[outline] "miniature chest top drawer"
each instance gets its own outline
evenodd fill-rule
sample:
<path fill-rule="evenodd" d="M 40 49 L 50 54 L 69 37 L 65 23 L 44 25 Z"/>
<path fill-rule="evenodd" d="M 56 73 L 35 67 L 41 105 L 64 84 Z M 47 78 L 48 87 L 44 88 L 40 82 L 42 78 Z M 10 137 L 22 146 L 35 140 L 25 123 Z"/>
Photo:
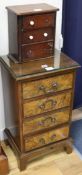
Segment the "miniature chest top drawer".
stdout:
<path fill-rule="evenodd" d="M 54 54 L 55 33 L 56 23 L 56 13 L 58 9 L 50 5 L 46 4 L 37 4 L 33 5 L 23 5 L 13 6 L 7 7 L 8 13 L 8 20 L 9 38 L 9 58 L 15 59 L 19 62 L 26 62 L 30 59 L 38 59 L 46 57 L 48 57 Z M 52 41 L 52 45 L 51 47 L 51 43 Z"/>

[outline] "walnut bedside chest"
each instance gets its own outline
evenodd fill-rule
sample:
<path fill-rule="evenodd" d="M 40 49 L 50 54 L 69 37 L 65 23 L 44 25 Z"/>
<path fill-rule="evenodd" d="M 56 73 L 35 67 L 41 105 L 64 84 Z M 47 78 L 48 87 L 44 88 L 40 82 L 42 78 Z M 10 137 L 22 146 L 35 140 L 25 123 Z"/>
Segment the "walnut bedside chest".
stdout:
<path fill-rule="evenodd" d="M 17 64 L 13 62 L 6 56 L 0 58 L 1 65 L 2 69 L 3 85 L 4 103 L 5 107 L 6 127 L 5 132 L 8 138 L 9 143 L 12 147 L 17 157 L 20 170 L 24 170 L 27 164 L 31 161 L 39 157 L 47 154 L 53 152 L 57 148 L 63 147 L 67 153 L 72 153 L 72 145 L 71 140 L 69 136 L 71 120 L 74 91 L 75 75 L 76 69 L 80 67 L 79 64 L 72 60 L 64 54 L 59 52 L 60 51 L 55 50 L 53 58 L 52 57 L 31 61 L 29 59 L 27 63 Z M 9 127 L 12 125 L 8 124 L 12 121 L 13 128 Z"/>

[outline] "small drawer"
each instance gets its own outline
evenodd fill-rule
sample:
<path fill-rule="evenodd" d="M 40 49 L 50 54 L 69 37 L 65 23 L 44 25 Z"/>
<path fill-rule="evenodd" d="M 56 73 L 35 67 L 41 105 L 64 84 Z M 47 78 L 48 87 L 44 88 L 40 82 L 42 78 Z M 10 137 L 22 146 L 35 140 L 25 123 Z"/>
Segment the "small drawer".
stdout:
<path fill-rule="evenodd" d="M 45 43 L 34 44 L 30 45 L 32 44 L 28 45 L 22 45 L 22 57 L 23 61 L 27 61 L 27 59 L 33 60 L 31 59 L 37 59 L 47 57 L 52 56 L 54 52 L 54 43 L 52 42 L 47 42 Z"/>
<path fill-rule="evenodd" d="M 33 149 L 41 147 L 51 143 L 58 142 L 56 141 L 62 140 L 68 137 L 69 133 L 69 127 L 65 127 L 58 129 L 50 131 L 51 132 L 47 132 L 36 136 L 29 137 L 26 139 L 25 140 L 25 151 L 29 151 Z"/>
<path fill-rule="evenodd" d="M 44 29 L 32 30 L 24 32 L 22 32 L 22 44 L 28 44 L 38 42 L 46 41 L 50 40 L 54 40 L 54 29 L 52 28 L 46 28 Z"/>
<path fill-rule="evenodd" d="M 23 16 L 23 22 L 22 27 L 24 30 L 31 29 L 42 28 L 51 26 L 54 27 L 55 20 L 56 12 L 55 13 L 45 14 L 35 15 L 27 16 Z"/>
<path fill-rule="evenodd" d="M 25 134 L 31 133 L 35 131 L 41 130 L 47 128 L 58 126 L 58 125 L 63 124 L 69 121 L 69 115 L 70 111 L 69 109 L 65 109 L 58 112 L 50 113 L 49 113 L 45 115 L 43 115 L 40 117 L 29 120 L 25 121 L 27 120 L 24 121 L 23 126 L 23 135 L 27 135 Z"/>
<path fill-rule="evenodd" d="M 43 98 L 44 99 L 39 99 L 34 101 L 26 102 L 23 104 L 23 109 L 24 117 L 29 117 L 31 116 L 40 114 L 46 112 L 61 108 L 65 107 L 70 106 L 71 96 L 71 92 L 69 91 L 70 92 L 66 92 L 59 94 L 49 97 Z"/>
<path fill-rule="evenodd" d="M 40 80 L 30 82 L 26 82 L 22 84 L 23 92 L 23 99 L 28 99 L 30 98 L 39 96 L 52 93 L 68 89 L 72 88 L 73 80 L 73 74 L 71 73 L 67 74 L 66 74 L 53 77 Z"/>

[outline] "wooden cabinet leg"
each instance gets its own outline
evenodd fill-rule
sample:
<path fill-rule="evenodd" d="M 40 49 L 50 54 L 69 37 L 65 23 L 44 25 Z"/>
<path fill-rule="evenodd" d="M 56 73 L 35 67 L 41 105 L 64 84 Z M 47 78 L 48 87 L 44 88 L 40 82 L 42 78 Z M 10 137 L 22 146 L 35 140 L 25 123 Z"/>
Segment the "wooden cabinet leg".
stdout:
<path fill-rule="evenodd" d="M 73 149 L 72 144 L 71 142 L 67 142 L 65 146 L 64 145 L 64 149 L 68 155 L 69 154 L 72 153 Z"/>
<path fill-rule="evenodd" d="M 25 160 L 21 158 L 18 160 L 18 166 L 20 170 L 21 171 L 25 170 L 27 165 L 27 162 L 23 161 Z"/>

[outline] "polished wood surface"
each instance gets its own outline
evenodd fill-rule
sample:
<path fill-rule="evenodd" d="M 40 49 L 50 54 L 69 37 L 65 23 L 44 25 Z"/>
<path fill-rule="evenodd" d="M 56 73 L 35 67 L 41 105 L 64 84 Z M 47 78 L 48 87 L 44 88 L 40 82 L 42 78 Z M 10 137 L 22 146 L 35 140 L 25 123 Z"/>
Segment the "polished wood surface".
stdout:
<path fill-rule="evenodd" d="M 65 107 L 70 106 L 71 98 L 71 91 L 67 92 L 65 92 L 60 94 L 51 96 L 43 99 L 41 99 L 34 101 L 28 102 L 24 102 L 23 106 L 24 118 L 27 117 L 29 117 L 35 115 L 41 114 L 45 112 L 51 111 L 57 109 L 59 109 Z"/>
<path fill-rule="evenodd" d="M 38 15 L 30 16 L 26 16 L 24 17 L 23 15 L 23 28 L 24 30 L 29 29 L 43 28 L 46 27 L 54 27 L 55 18 L 54 17 L 55 14 L 53 13 L 48 13 L 50 14 Z M 34 25 L 30 25 L 30 21 L 34 21 Z"/>
<path fill-rule="evenodd" d="M 53 30 L 55 29 L 51 28 L 42 28 L 44 29 L 32 30 L 27 30 L 29 31 L 22 32 L 22 44 L 28 44 L 29 43 L 30 44 L 36 42 L 41 42 L 48 41 L 48 42 L 52 40 L 53 40 L 54 36 L 54 31 Z"/>
<path fill-rule="evenodd" d="M 35 60 L 33 59 L 37 60 L 37 59 L 51 56 L 54 54 L 54 43 L 52 42 L 47 42 L 43 43 L 29 45 L 22 45 L 22 49 L 21 47 L 22 51 L 22 60 L 25 62 L 27 62 L 27 59 L 31 60 Z"/>
<path fill-rule="evenodd" d="M 36 14 L 37 12 L 40 13 L 46 12 L 44 13 L 56 11 L 59 9 L 45 3 L 40 3 L 38 4 L 31 4 L 25 5 L 27 4 L 23 5 L 9 6 L 6 8 L 10 11 L 11 11 L 17 15 L 32 14 Z M 40 9 L 42 10 L 39 10 Z"/>
<path fill-rule="evenodd" d="M 27 151 L 43 146 L 57 141 L 62 140 L 68 137 L 69 131 L 69 127 L 64 127 L 64 128 L 53 130 L 49 132 L 35 136 L 31 137 L 27 137 L 27 139 L 25 139 L 25 151 Z"/>
<path fill-rule="evenodd" d="M 55 49 L 54 54 L 54 56 L 52 57 L 46 58 L 44 59 L 29 61 L 29 59 L 27 63 L 18 64 L 16 61 L 15 63 L 8 58 L 8 56 L 6 56 L 0 57 L 0 61 L 10 73 L 13 78 L 17 80 L 21 80 L 21 81 L 26 79 L 26 81 L 29 81 L 29 77 L 30 78 L 35 80 L 35 77 L 37 80 L 37 77 L 41 79 L 41 77 L 44 78 L 44 76 L 48 78 L 52 76 L 54 76 L 60 72 L 60 74 L 65 73 L 68 71 L 73 70 L 80 67 L 80 65 L 76 62 L 63 53 Z M 51 69 L 53 70 L 46 69 L 45 66 L 53 68 Z"/>
<path fill-rule="evenodd" d="M 30 119 L 25 120 L 23 123 L 23 134 L 26 135 L 30 133 L 34 133 L 35 131 L 42 130 L 46 128 L 49 129 L 47 128 L 59 126 L 61 124 L 63 124 L 69 122 L 70 111 L 69 108 L 67 108 L 62 110 L 61 110 L 57 112 L 54 112 L 48 113 L 44 115 L 44 114 L 37 118 L 37 117 Z"/>
<path fill-rule="evenodd" d="M 75 75 L 69 73 L 67 74 L 56 76 L 49 78 L 44 79 L 30 82 L 26 82 L 22 84 L 23 92 L 23 99 L 27 99 L 39 96 L 48 94 L 64 90 L 69 89 L 73 88 L 72 87 L 73 76 Z"/>

